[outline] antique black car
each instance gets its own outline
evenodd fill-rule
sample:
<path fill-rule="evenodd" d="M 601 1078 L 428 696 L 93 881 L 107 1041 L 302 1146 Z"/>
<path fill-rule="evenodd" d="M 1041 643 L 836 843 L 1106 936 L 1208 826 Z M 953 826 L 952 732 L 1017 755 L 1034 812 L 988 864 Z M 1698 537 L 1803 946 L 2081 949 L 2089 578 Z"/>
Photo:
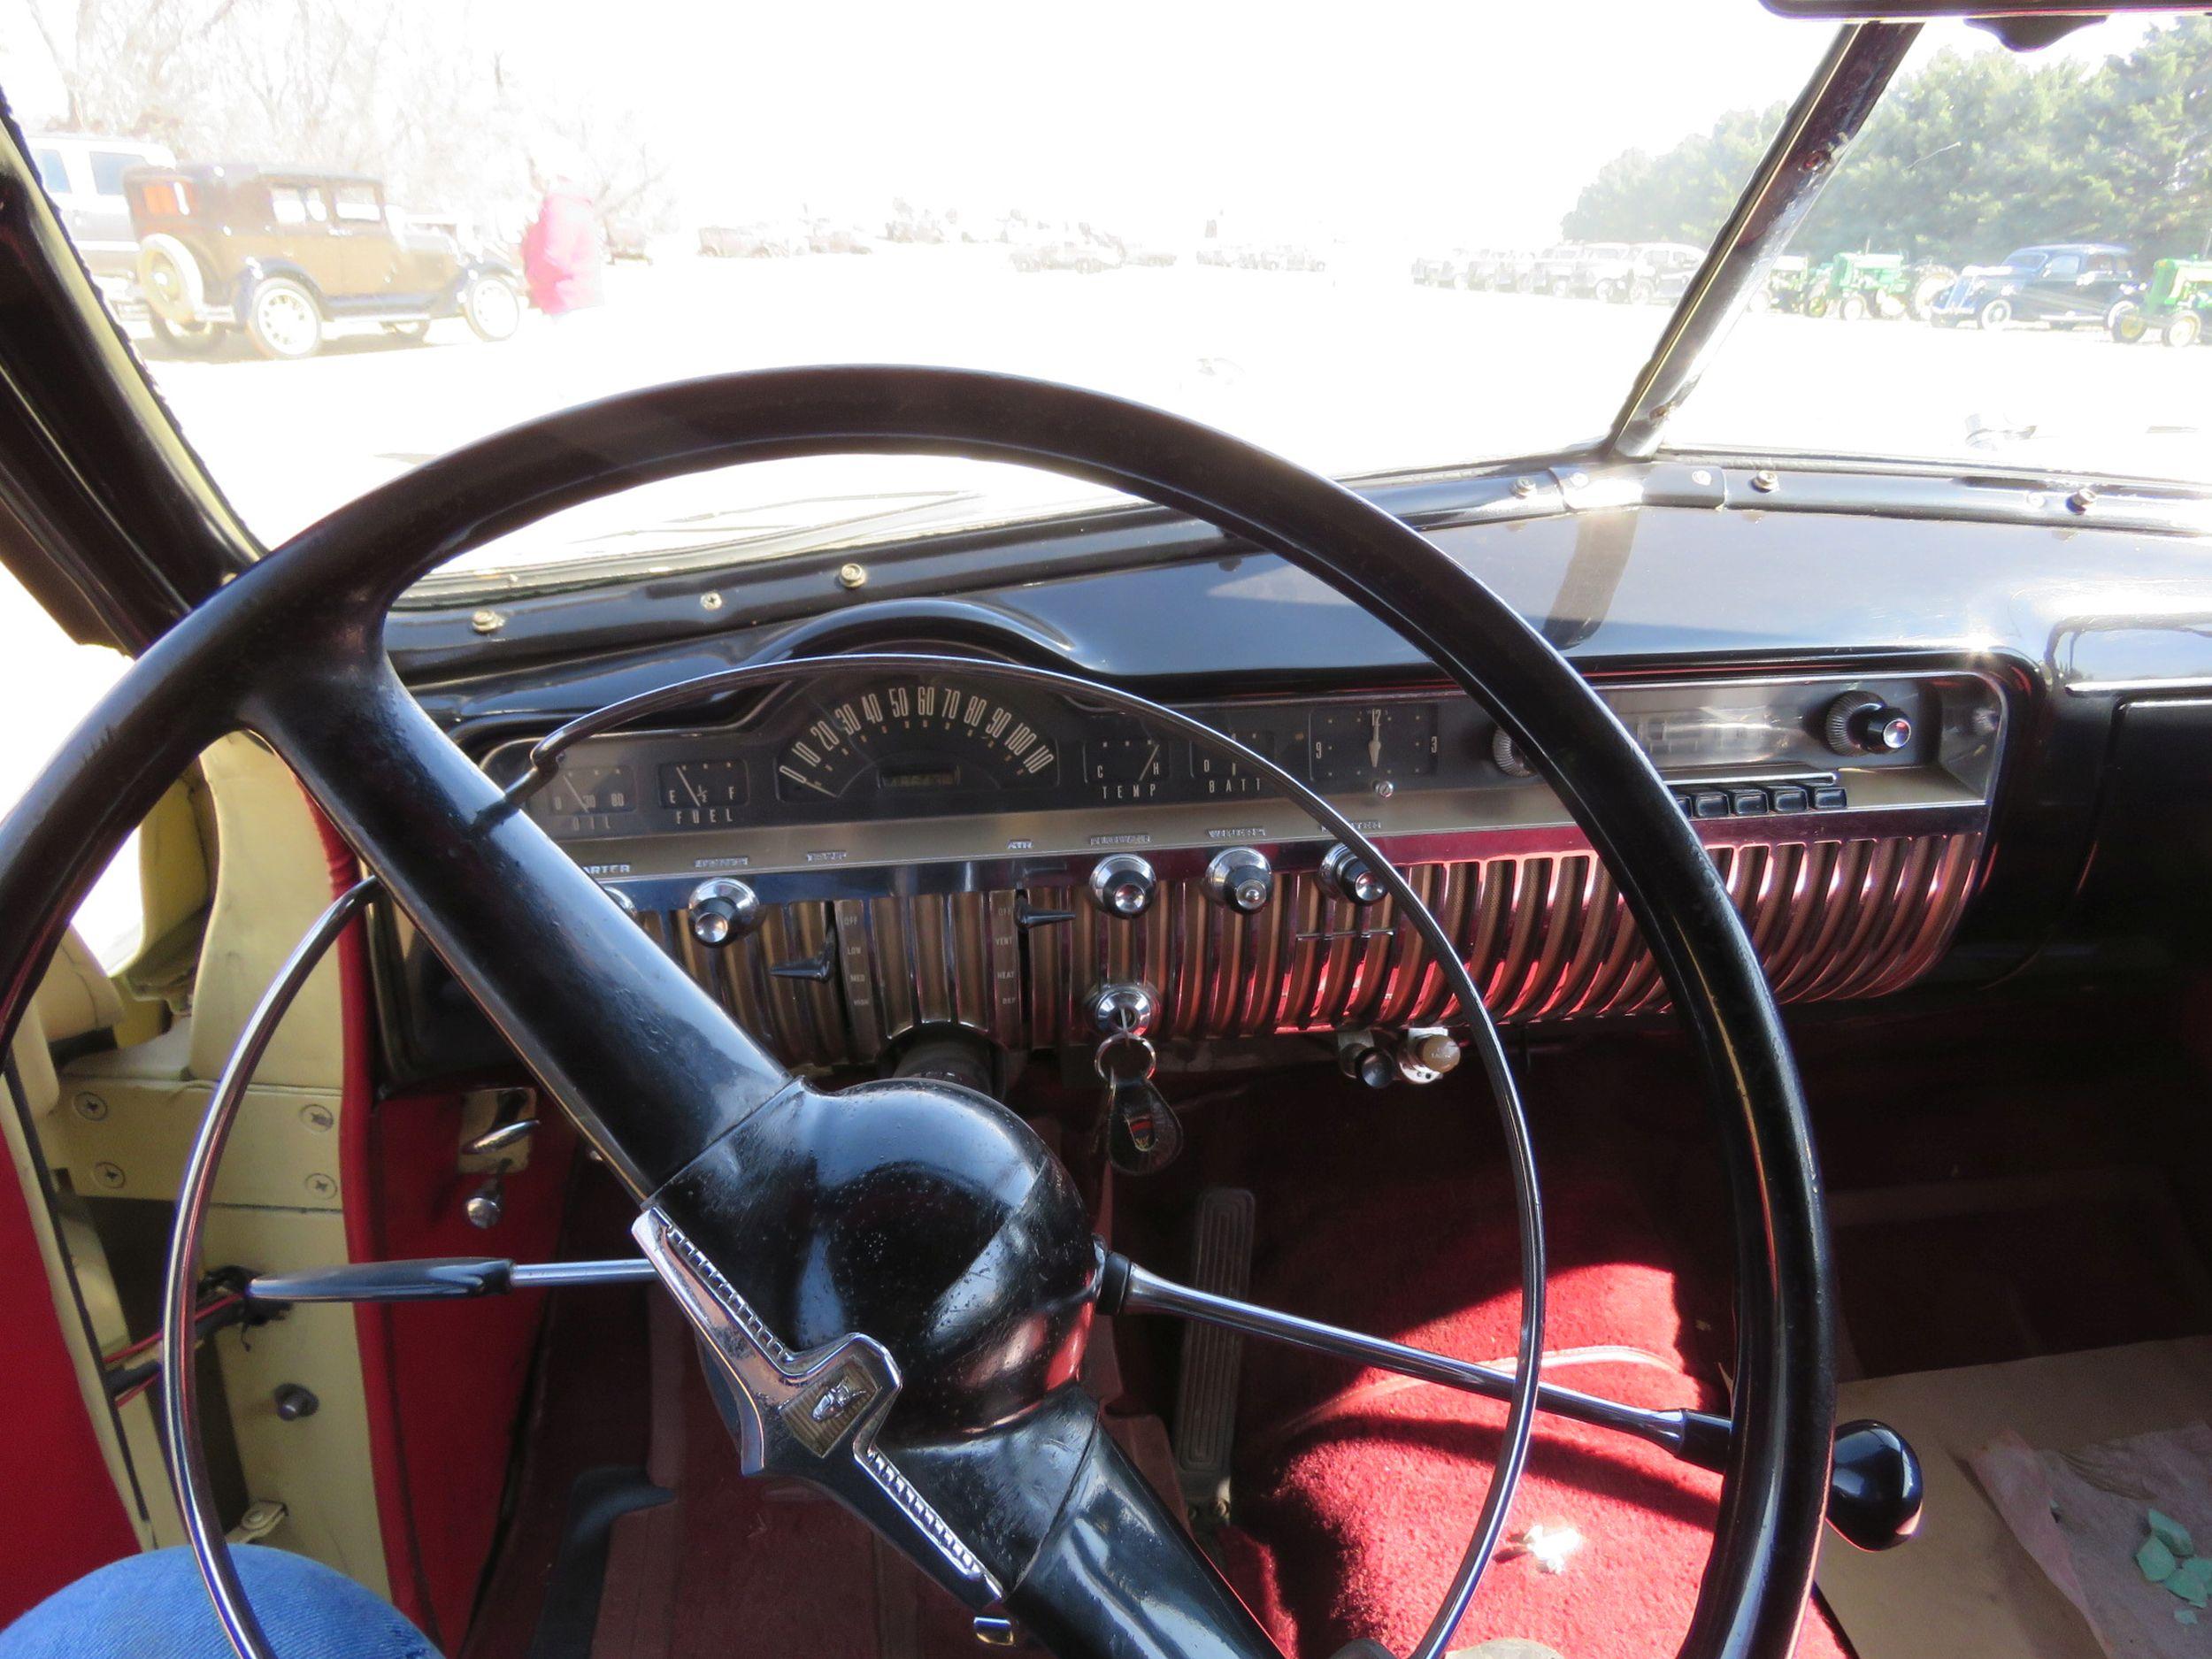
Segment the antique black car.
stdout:
<path fill-rule="evenodd" d="M 2062 326 L 2103 327 L 2115 303 L 2140 291 L 2128 248 L 2101 243 L 2066 243 L 2032 246 L 2016 250 L 1999 266 L 1968 266 L 1928 312 L 1929 320 L 1939 326 L 1970 324 L 1985 329 L 1998 329 L 2015 323 L 2041 323 Z"/>
<path fill-rule="evenodd" d="M 503 259 L 465 256 L 450 235 L 408 227 L 388 207 L 379 180 L 354 175 L 253 165 L 193 164 L 132 169 L 123 180 L 138 248 L 137 280 L 156 336 L 173 351 L 202 356 L 240 334 L 265 357 L 296 359 L 313 356 L 334 330 L 372 328 L 419 341 L 436 319 L 460 317 L 481 340 L 505 341 L 517 332 L 523 308 L 519 274 Z"/>

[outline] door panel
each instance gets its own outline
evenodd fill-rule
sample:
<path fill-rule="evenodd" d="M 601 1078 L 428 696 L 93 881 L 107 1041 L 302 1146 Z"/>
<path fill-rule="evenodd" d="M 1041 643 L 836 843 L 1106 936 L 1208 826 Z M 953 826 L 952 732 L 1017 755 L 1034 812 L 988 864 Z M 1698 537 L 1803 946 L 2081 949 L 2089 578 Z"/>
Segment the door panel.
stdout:
<path fill-rule="evenodd" d="M 333 185 L 334 229 L 341 252 L 342 287 L 338 292 L 349 300 L 371 300 L 395 293 L 400 271 L 397 242 L 387 222 L 380 190 L 373 183 L 349 182 Z"/>

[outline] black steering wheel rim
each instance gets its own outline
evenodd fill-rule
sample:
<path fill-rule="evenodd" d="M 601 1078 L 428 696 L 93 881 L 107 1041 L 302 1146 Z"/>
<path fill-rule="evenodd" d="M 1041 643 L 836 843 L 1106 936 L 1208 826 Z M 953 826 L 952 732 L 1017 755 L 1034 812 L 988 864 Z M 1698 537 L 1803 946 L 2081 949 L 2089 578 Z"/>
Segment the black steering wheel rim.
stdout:
<path fill-rule="evenodd" d="M 1755 954 L 1701 847 L 1641 752 L 1573 669 L 1504 604 L 1411 529 L 1340 487 L 1180 418 L 1094 393 L 965 371 L 858 367 L 761 372 L 650 388 L 534 421 L 431 463 L 313 526 L 179 623 L 104 699 L 0 831 L 0 910 L 19 923 L 0 949 L 0 1032 L 11 1034 L 80 895 L 123 836 L 202 746 L 242 722 L 268 738 L 419 921 L 490 1013 L 642 1199 L 779 1088 L 781 1073 L 748 1044 L 708 1043 L 709 1063 L 659 1122 L 626 1121 L 616 1134 L 598 1105 L 669 1083 L 674 1046 L 703 1041 L 721 1013 L 606 905 L 594 902 L 547 962 L 517 962 L 515 930 L 592 888 L 543 862 L 546 843 L 423 716 L 383 658 L 381 618 L 406 585 L 454 555 L 561 507 L 652 480 L 745 460 L 847 452 L 933 453 L 1021 463 L 1112 486 L 1206 519 L 1321 577 L 1429 656 L 1537 759 L 1619 885 L 1690 1031 L 1706 1077 L 1732 1194 L 1739 1282 L 1736 1427 L 1710 1560 L 1682 1652 L 1700 1659 L 1790 1652 L 1809 1583 L 1825 1494 L 1833 1393 L 1826 1237 L 1809 1133 L 1786 1039 Z M 595 953 L 656 993 L 606 1011 L 640 1033 L 635 1051 L 613 1055 L 589 1033 L 535 1030 L 531 1009 Z"/>

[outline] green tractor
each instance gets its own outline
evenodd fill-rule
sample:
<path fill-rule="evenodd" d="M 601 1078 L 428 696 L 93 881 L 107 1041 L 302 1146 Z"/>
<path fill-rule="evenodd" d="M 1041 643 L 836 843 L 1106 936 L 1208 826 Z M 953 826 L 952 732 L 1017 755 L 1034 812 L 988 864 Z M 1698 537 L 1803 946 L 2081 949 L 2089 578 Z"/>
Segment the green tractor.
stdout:
<path fill-rule="evenodd" d="M 1908 267 L 1909 286 L 1904 301 L 1908 316 L 1916 322 L 1930 322 L 1935 306 L 1955 285 L 1960 273 L 1952 266 L 1932 261 L 1924 261 Z"/>
<path fill-rule="evenodd" d="M 1915 295 L 1916 278 L 1900 253 L 1846 252 L 1838 254 L 1818 267 L 1810 279 L 1803 306 L 1807 315 L 1820 317 L 1832 313 L 1844 321 L 1859 321 L 1871 316 L 1895 318 L 1905 314 Z"/>
<path fill-rule="evenodd" d="M 1748 309 L 1754 311 L 1778 311 L 1793 313 L 1803 311 L 1809 274 L 1809 262 L 1805 256 L 1780 256 L 1770 264 L 1764 286 L 1754 291 L 1748 301 Z"/>
<path fill-rule="evenodd" d="M 2154 333 L 2167 344 L 2179 347 L 2197 344 L 2212 332 L 2212 260 L 2166 258 L 2156 261 L 2149 286 L 2140 296 L 2117 301 L 2107 313 L 2107 327 L 2113 339 L 2122 343 L 2136 343 Z"/>

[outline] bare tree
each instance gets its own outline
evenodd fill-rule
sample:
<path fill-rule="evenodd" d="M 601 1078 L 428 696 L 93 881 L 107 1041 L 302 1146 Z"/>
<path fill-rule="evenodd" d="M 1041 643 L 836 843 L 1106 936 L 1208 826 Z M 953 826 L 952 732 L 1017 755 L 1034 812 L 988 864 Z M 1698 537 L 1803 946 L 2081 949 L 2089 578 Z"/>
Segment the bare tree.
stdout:
<path fill-rule="evenodd" d="M 519 212 L 533 200 L 533 171 L 571 174 L 604 214 L 658 229 L 671 218 L 670 157 L 638 111 L 608 108 L 595 88 L 518 72 L 501 42 L 479 27 L 471 0 L 25 0 L 35 35 L 52 59 L 67 101 L 66 126 L 165 141 L 188 159 L 291 163 L 368 173 L 383 179 L 392 197 L 411 206 L 490 218 Z"/>
<path fill-rule="evenodd" d="M 242 0 L 25 0 L 29 23 L 52 62 L 65 99 L 64 124 L 73 130 L 104 131 L 173 142 L 188 134 L 196 118 L 200 89 L 199 56 L 205 42 L 224 32 Z"/>

